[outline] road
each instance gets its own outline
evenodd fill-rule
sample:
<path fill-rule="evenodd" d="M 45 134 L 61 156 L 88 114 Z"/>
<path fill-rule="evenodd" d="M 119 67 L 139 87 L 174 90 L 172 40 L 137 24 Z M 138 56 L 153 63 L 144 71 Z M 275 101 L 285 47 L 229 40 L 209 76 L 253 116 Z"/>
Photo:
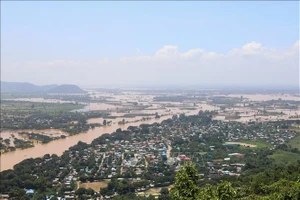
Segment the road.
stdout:
<path fill-rule="evenodd" d="M 102 167 L 106 154 L 105 152 L 104 152 L 101 163 L 100 163 L 98 171 L 100 171 Z"/>
<path fill-rule="evenodd" d="M 124 157 L 124 153 L 123 151 L 121 158 L 122 159 L 121 162 L 123 164 Z M 120 174 L 124 173 L 123 172 L 123 166 L 121 166 L 120 170 Z"/>

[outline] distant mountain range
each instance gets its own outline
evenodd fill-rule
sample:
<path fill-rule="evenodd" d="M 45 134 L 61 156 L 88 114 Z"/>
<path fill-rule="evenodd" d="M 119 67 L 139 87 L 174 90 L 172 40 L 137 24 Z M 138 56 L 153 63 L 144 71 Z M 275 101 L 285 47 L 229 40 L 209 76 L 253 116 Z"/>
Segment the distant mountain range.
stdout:
<path fill-rule="evenodd" d="M 39 93 L 69 93 L 67 94 L 76 93 L 85 93 L 85 91 L 75 85 L 63 84 L 65 85 L 55 85 L 57 84 L 50 85 L 38 86 L 30 83 L 22 82 L 7 82 L 1 81 L 1 93 L 32 93 L 30 94 Z"/>

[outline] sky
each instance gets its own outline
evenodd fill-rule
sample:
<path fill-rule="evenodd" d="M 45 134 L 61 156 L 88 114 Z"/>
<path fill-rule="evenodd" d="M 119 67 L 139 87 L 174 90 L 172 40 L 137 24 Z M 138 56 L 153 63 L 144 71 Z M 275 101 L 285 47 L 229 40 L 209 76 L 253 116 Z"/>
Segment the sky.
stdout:
<path fill-rule="evenodd" d="M 132 85 L 136 86 L 151 85 L 184 85 L 213 86 L 217 85 L 230 86 L 299 86 L 299 2 L 295 1 L 288 2 L 284 1 L 230 1 L 218 2 L 192 1 L 188 2 L 182 1 L 149 2 L 145 1 L 113 2 L 91 1 L 87 2 L 81 1 L 44 1 L 18 2 L 1 1 L 1 81 L 28 82 L 40 85 L 49 84 L 75 84 L 82 86 Z"/>

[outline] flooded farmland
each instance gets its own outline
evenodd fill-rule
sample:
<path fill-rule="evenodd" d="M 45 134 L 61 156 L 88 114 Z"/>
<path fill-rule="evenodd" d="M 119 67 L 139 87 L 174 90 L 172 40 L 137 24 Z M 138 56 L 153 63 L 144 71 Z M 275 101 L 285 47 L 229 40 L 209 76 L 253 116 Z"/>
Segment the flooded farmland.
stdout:
<path fill-rule="evenodd" d="M 54 154 L 61 155 L 66 150 L 80 141 L 90 143 L 96 138 L 106 133 L 113 133 L 117 128 L 125 129 L 129 126 L 139 126 L 140 124 L 147 123 L 149 124 L 162 121 L 169 118 L 174 114 L 179 114 L 184 113 L 188 115 L 197 114 L 201 110 L 217 110 L 219 107 L 202 103 L 195 105 L 172 102 L 153 102 L 153 96 L 149 95 L 142 95 L 134 94 L 132 97 L 130 93 L 123 96 L 119 95 L 110 99 L 110 101 L 119 102 L 118 106 L 110 104 L 100 103 L 91 103 L 87 104 L 82 102 L 86 106 L 81 111 L 83 112 L 103 110 L 111 114 L 110 115 L 116 117 L 106 120 L 111 122 L 111 124 L 106 126 L 96 127 L 85 132 L 76 135 L 68 136 L 68 134 L 56 129 L 34 130 L 17 130 L 11 131 L 9 130 L 0 132 L 4 139 L 12 139 L 13 136 L 26 140 L 26 138 L 19 135 L 18 133 L 23 131 L 44 134 L 53 137 L 60 135 L 66 135 L 67 137 L 63 139 L 57 139 L 45 144 L 39 143 L 34 143 L 34 147 L 23 149 L 17 149 L 13 151 L 1 154 L 1 170 L 11 169 L 16 164 L 27 158 L 33 158 L 40 157 L 46 154 Z M 61 100 L 37 98 L 24 98 L 20 99 L 13 99 L 16 101 L 43 102 L 56 103 L 70 103 L 70 101 L 65 102 Z M 102 123 L 105 118 L 102 117 L 98 118 L 92 118 L 88 119 L 88 123 Z M 137 102 L 137 104 L 147 105 L 147 107 L 143 109 L 136 109 L 132 103 L 133 102 Z M 124 114 L 132 114 L 132 117 L 125 117 Z M 158 118 L 154 118 L 155 113 L 161 116 Z M 124 124 L 118 123 L 124 119 L 126 123 Z M 120 107 L 120 112 L 116 109 Z M 102 96 L 104 95 L 100 94 L 98 95 Z"/>
<path fill-rule="evenodd" d="M 77 102 L 85 107 L 74 111 L 81 112 L 102 111 L 110 114 L 109 118 L 102 117 L 96 118 L 91 118 L 87 120 L 88 125 L 94 123 L 102 124 L 104 119 L 110 122 L 110 125 L 98 127 L 76 135 L 70 136 L 60 130 L 53 129 L 39 130 L 25 130 L 3 131 L 1 135 L 3 139 L 11 139 L 14 137 L 22 139 L 27 139 L 17 133 L 23 131 L 43 134 L 52 137 L 54 137 L 65 134 L 66 138 L 54 140 L 46 144 L 39 143 L 35 143 L 34 147 L 25 149 L 16 149 L 16 151 L 8 152 L 1 155 L 1 170 L 11 169 L 16 164 L 25 159 L 40 157 L 46 154 L 55 154 L 60 155 L 66 150 L 80 141 L 90 143 L 96 138 L 106 133 L 113 133 L 117 128 L 125 129 L 129 126 L 138 126 L 144 123 L 149 123 L 160 122 L 171 117 L 172 115 L 184 113 L 187 115 L 197 114 L 200 110 L 217 110 L 220 112 L 213 118 L 216 120 L 233 121 L 237 121 L 245 123 L 251 121 L 266 121 L 284 119 L 288 119 L 292 116 L 299 118 L 300 113 L 298 110 L 278 109 L 273 109 L 272 112 L 282 112 L 282 115 L 275 115 L 263 116 L 257 115 L 258 108 L 252 108 L 246 107 L 241 103 L 236 105 L 237 107 L 220 110 L 220 105 L 215 105 L 205 101 L 197 101 L 191 100 L 179 102 L 173 101 L 154 101 L 155 95 L 141 92 L 129 92 L 114 95 L 110 93 L 96 92 L 89 92 L 89 95 L 95 100 L 104 100 L 105 102 L 94 103 L 82 102 Z M 262 101 L 279 98 L 293 100 L 297 100 L 299 97 L 288 95 L 279 96 L 273 95 L 243 95 L 243 98 L 247 98 L 247 101 Z M 66 101 L 57 99 L 29 98 L 13 99 L 19 101 L 58 103 L 73 103 L 76 101 Z M 239 112 L 239 117 L 235 119 L 228 119 L 227 116 Z M 239 97 L 242 95 L 229 95 L 232 97 Z M 161 118 L 155 118 L 155 115 L 159 115 Z"/>

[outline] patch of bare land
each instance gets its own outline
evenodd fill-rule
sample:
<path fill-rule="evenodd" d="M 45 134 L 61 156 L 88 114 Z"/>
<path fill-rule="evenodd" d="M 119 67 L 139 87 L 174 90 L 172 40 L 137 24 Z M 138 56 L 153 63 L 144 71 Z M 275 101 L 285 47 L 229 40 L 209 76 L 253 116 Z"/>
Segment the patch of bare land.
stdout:
<path fill-rule="evenodd" d="M 242 146 L 251 147 L 258 147 L 256 145 L 250 144 L 239 142 L 225 142 L 225 144 L 237 144 Z"/>
<path fill-rule="evenodd" d="M 80 188 L 80 187 L 88 189 L 89 188 L 93 189 L 95 191 L 100 191 L 101 188 L 106 188 L 110 180 L 103 180 L 105 181 L 97 182 L 89 182 L 85 183 L 77 182 L 78 188 Z"/>

